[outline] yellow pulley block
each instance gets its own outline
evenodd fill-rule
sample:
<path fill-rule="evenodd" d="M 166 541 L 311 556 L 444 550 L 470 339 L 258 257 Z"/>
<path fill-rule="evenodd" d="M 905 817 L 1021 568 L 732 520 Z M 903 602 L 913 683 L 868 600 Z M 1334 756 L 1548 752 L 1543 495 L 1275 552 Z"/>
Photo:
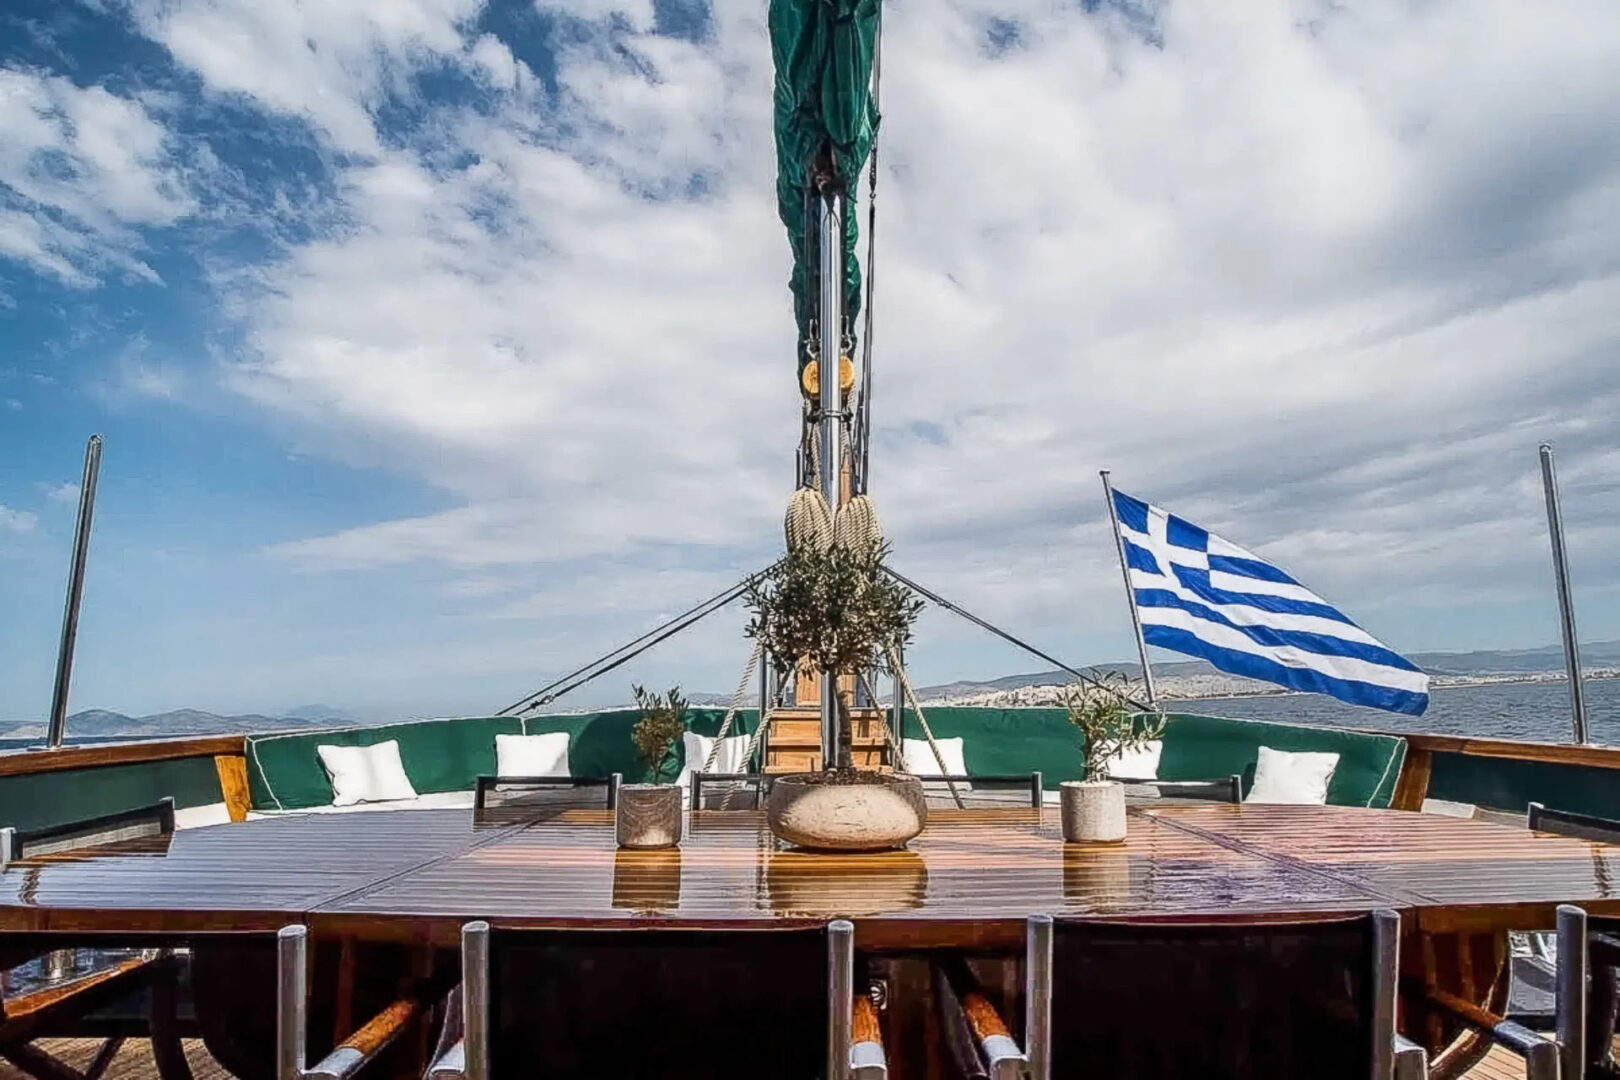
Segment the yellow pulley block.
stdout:
<path fill-rule="evenodd" d="M 807 397 L 814 399 L 820 395 L 819 377 L 819 360 L 811 360 L 806 364 L 802 374 L 802 390 Z M 848 394 L 855 384 L 855 373 L 854 364 L 849 356 L 840 356 L 839 379 L 841 393 Z"/>

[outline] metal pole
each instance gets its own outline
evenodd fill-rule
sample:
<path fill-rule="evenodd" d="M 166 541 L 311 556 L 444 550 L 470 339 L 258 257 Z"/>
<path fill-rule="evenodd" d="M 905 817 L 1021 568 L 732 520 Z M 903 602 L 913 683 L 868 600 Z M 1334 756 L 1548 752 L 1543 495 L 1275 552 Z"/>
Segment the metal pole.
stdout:
<path fill-rule="evenodd" d="M 820 466 L 822 490 L 830 509 L 836 512 L 841 503 L 842 462 L 840 420 L 841 405 L 839 384 L 843 315 L 844 193 L 835 190 L 824 193 L 820 201 L 820 283 L 819 342 Z M 839 765 L 838 672 L 826 671 L 822 673 L 820 709 L 822 764 L 828 770 Z"/>
<path fill-rule="evenodd" d="M 839 918 L 828 924 L 829 971 L 828 998 L 829 1014 L 827 1080 L 844 1080 L 848 1070 L 853 1007 L 854 979 L 853 923 Z"/>
<path fill-rule="evenodd" d="M 1559 494 L 1557 484 L 1552 446 L 1544 441 L 1539 447 L 1546 508 L 1560 612 L 1560 619 L 1573 719 L 1574 742 L 1585 744 L 1588 740 L 1583 681 Z"/>
<path fill-rule="evenodd" d="M 1139 613 L 1132 585 L 1112 487 L 1109 470 L 1103 469 L 1100 473 L 1122 575 L 1143 675 L 1144 688 L 1149 706 L 1156 711 L 1159 709 Z"/>
<path fill-rule="evenodd" d="M 86 563 L 103 440 L 98 433 L 89 438 L 86 448 L 73 550 L 46 744 L 49 749 L 61 746 L 64 735 L 73 657 L 76 639 Z"/>

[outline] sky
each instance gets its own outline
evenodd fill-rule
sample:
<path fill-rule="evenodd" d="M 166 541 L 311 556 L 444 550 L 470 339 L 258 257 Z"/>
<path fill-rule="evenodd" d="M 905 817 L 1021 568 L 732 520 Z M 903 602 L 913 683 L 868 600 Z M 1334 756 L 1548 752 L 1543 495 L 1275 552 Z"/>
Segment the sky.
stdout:
<path fill-rule="evenodd" d="M 487 713 L 769 562 L 779 550 L 799 423 L 787 243 L 774 215 L 770 61 L 763 0 L 82 0 L 9 0 L 0 10 L 0 720 L 37 719 L 48 711 L 84 439 L 106 440 L 70 708 L 276 712 L 315 701 L 374 717 Z M 1556 444 L 1583 638 L 1620 638 L 1620 11 L 1611 0 L 1241 0 L 1212 4 L 1174 0 L 889 0 L 885 7 L 874 319 L 872 493 L 903 571 L 1072 662 L 1123 660 L 1135 651 L 1097 474 L 1278 562 L 1399 651 L 1546 645 L 1559 633 L 1535 446 Z M 726 692 L 748 658 L 741 610 L 730 610 L 581 694 L 576 704 L 628 700 L 631 680 Z M 908 660 L 919 684 L 1046 668 L 938 612 L 925 614 Z"/>

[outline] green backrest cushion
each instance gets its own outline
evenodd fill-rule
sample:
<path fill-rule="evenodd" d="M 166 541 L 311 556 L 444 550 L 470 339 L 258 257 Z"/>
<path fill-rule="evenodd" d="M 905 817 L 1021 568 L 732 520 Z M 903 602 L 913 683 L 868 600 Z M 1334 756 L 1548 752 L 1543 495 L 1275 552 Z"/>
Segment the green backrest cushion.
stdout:
<path fill-rule="evenodd" d="M 477 776 L 497 773 L 494 739 L 497 734 L 537 734 L 562 730 L 570 733 L 570 774 L 580 777 L 603 777 L 619 771 L 627 782 L 640 782 L 647 775 L 630 740 L 630 731 L 639 716 L 633 709 L 522 719 L 507 717 L 443 719 L 402 722 L 382 726 L 248 737 L 246 754 L 253 807 L 260 809 L 304 809 L 331 804 L 331 786 L 315 750 L 318 745 L 364 746 L 397 739 L 405 770 L 418 794 L 471 790 Z M 689 729 L 710 736 L 717 734 L 726 710 L 696 707 L 688 713 Z M 739 710 L 733 721 L 731 735 L 752 733 L 757 721 L 757 710 Z M 684 763 L 684 755 L 677 746 L 677 758 Z"/>
<path fill-rule="evenodd" d="M 1243 775 L 1245 792 L 1251 785 L 1260 745 L 1290 752 L 1314 751 L 1339 753 L 1340 759 L 1327 793 L 1330 804 L 1385 807 L 1389 802 L 1406 752 L 1403 738 L 1319 727 L 1170 713 L 1167 718 L 1158 778 L 1170 780 L 1216 779 L 1237 773 Z M 1075 731 L 1062 708 L 1013 708 L 937 707 L 924 711 L 937 738 L 963 737 L 965 764 L 971 774 L 1015 774 L 1041 770 L 1045 787 L 1055 788 L 1060 781 L 1083 778 L 1083 761 Z M 913 712 L 906 712 L 905 738 L 922 738 L 922 731 Z"/>

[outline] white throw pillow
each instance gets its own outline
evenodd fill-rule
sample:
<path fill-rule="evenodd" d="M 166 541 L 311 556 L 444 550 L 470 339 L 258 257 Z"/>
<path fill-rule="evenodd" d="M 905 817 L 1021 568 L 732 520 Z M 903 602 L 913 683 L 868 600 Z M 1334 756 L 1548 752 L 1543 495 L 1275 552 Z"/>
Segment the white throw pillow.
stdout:
<path fill-rule="evenodd" d="M 495 736 L 497 763 L 497 775 L 501 777 L 570 777 L 568 756 L 570 737 L 566 731 L 532 735 L 499 734 Z"/>
<path fill-rule="evenodd" d="M 905 771 L 920 778 L 946 775 L 959 776 L 967 774 L 964 753 L 964 739 L 959 737 L 934 740 L 945 765 L 943 773 L 928 741 L 924 739 L 902 739 L 902 754 Z M 924 785 L 931 789 L 945 789 L 948 785 L 941 783 Z M 956 786 L 960 789 L 971 787 L 964 782 L 957 781 Z"/>
<path fill-rule="evenodd" d="M 1311 752 L 1289 753 L 1261 745 L 1259 749 L 1254 781 L 1245 802 L 1283 804 L 1324 805 L 1327 800 L 1328 787 L 1339 760 L 1337 753 Z"/>
<path fill-rule="evenodd" d="M 682 734 L 685 761 L 676 782 L 686 788 L 692 774 L 699 771 L 732 774 L 746 773 L 748 744 L 752 740 L 750 735 L 728 736 L 722 742 L 713 769 L 705 768 L 717 739 L 688 731 Z"/>
<path fill-rule="evenodd" d="M 374 745 L 353 747 L 330 745 L 317 745 L 316 753 L 333 786 L 333 806 L 347 806 L 362 803 L 416 798 L 417 794 L 403 767 L 397 740 L 389 740 Z"/>
<path fill-rule="evenodd" d="M 1116 754 L 1105 763 L 1105 771 L 1108 777 L 1140 780 L 1153 780 L 1158 778 L 1158 769 L 1163 748 L 1163 740 L 1153 740 L 1138 750 L 1124 751 Z"/>

